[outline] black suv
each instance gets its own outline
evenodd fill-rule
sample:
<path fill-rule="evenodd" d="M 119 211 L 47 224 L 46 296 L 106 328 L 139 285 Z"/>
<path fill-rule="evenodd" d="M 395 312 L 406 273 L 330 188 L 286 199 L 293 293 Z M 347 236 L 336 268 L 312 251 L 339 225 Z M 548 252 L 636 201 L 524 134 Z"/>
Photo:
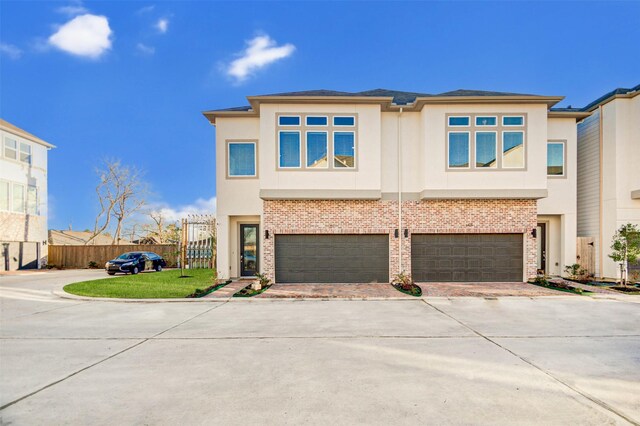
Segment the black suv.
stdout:
<path fill-rule="evenodd" d="M 155 253 L 151 252 L 129 252 L 123 254 L 112 260 L 108 261 L 105 265 L 105 270 L 109 275 L 113 275 L 118 272 L 137 274 L 145 270 L 154 270 L 158 272 L 162 271 L 162 268 L 166 266 L 166 262 L 162 257 Z"/>

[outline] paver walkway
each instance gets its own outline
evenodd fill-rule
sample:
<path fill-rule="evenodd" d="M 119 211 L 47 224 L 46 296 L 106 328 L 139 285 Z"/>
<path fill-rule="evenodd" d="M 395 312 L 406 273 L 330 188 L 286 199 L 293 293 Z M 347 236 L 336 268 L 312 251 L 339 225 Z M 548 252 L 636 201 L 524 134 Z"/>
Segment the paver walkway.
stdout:
<path fill-rule="evenodd" d="M 217 290 L 203 297 L 203 298 L 218 299 L 226 299 L 231 297 L 237 292 L 246 286 L 250 285 L 251 281 L 245 280 L 236 280 Z"/>
<path fill-rule="evenodd" d="M 480 283 L 416 283 L 423 289 L 423 297 L 496 297 L 513 296 L 526 297 L 549 296 L 562 296 L 571 294 L 526 283 L 507 283 L 484 282 Z"/>
<path fill-rule="evenodd" d="M 410 298 L 412 297 L 398 291 L 389 284 L 385 284 L 367 283 L 368 284 L 275 284 L 263 293 L 254 297 L 263 298 L 355 298 L 359 299 L 374 298 Z"/>

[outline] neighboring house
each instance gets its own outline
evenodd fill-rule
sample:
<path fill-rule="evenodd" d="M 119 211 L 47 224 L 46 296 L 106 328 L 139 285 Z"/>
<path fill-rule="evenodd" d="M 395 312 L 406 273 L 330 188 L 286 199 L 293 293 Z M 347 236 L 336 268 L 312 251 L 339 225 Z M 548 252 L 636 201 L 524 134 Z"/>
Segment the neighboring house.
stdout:
<path fill-rule="evenodd" d="M 583 109 L 592 114 L 578 125 L 578 219 L 577 230 L 578 236 L 594 238 L 596 277 L 615 278 L 619 276 L 619 266 L 608 257 L 613 236 L 620 226 L 627 223 L 640 224 L 640 84 L 630 89 L 617 89 L 594 101 Z"/>
<path fill-rule="evenodd" d="M 113 245 L 113 237 L 109 235 L 100 234 L 90 241 L 89 241 L 93 235 L 93 232 L 87 231 L 59 230 L 49 230 L 48 239 L 50 245 Z M 123 245 L 133 244 L 129 240 L 120 239 L 118 244 Z"/>
<path fill-rule="evenodd" d="M 47 250 L 47 152 L 54 146 L 4 120 L 0 120 L 0 270 L 11 270 L 40 268 L 46 264 Z"/>
<path fill-rule="evenodd" d="M 461 90 L 434 95 L 378 89 L 355 93 L 322 90 L 247 97 L 251 106 L 204 112 L 205 116 L 216 126 L 218 253 L 219 277 L 250 276 L 261 270 L 277 282 L 387 282 L 401 271 L 411 273 L 416 281 L 524 281 L 541 269 L 550 274 L 558 274 L 576 259 L 576 190 L 577 120 L 589 115 L 583 111 L 550 109 L 563 97 Z"/>

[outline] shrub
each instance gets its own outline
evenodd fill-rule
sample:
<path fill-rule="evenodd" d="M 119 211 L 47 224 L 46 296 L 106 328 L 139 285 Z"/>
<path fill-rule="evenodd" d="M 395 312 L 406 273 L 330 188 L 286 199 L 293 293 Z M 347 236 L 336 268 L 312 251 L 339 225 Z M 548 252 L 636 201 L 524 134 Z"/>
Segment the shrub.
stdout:
<path fill-rule="evenodd" d="M 392 284 L 394 284 L 398 286 L 404 290 L 410 291 L 413 285 L 413 282 L 411 277 L 409 274 L 405 274 L 404 271 L 395 276 L 393 282 L 392 280 Z"/>
<path fill-rule="evenodd" d="M 265 274 L 261 273 L 256 273 L 255 275 L 259 280 L 261 287 L 263 287 L 267 286 L 270 282 L 271 281 Z"/>
<path fill-rule="evenodd" d="M 89 261 L 88 264 L 88 268 L 93 269 L 97 269 L 99 267 L 97 263 L 98 262 L 93 261 Z"/>

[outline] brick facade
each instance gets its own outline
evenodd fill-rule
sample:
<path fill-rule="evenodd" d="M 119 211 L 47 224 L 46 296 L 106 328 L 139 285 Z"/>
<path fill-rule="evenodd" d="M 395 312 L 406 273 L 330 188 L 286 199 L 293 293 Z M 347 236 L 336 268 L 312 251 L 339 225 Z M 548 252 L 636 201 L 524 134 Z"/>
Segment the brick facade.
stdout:
<path fill-rule="evenodd" d="M 448 200 L 402 201 L 402 229 L 400 233 L 401 248 L 394 234 L 398 224 L 398 201 L 358 200 L 314 200 L 310 201 L 288 200 L 264 200 L 262 229 L 269 231 L 271 237 L 263 241 L 263 272 L 273 279 L 275 275 L 274 243 L 276 234 L 389 234 L 390 279 L 401 271 L 411 272 L 411 233 L 519 233 L 525 235 L 526 276 L 535 277 L 537 261 L 535 239 L 531 234 L 537 223 L 537 205 L 535 200 Z M 404 229 L 408 229 L 409 236 L 404 238 Z M 398 255 L 402 249 L 402 266 Z"/>

